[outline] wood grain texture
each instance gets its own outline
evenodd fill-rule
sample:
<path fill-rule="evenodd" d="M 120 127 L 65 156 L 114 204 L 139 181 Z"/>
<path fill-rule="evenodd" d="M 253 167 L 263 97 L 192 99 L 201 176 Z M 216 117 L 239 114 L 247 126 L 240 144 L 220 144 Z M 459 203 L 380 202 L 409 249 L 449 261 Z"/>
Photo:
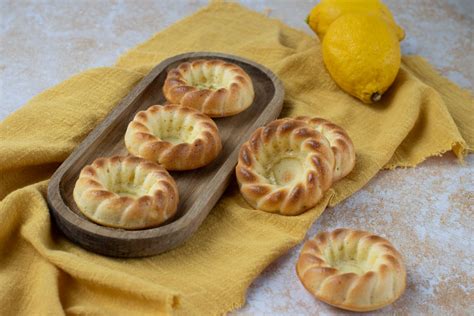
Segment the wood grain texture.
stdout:
<path fill-rule="evenodd" d="M 164 61 L 155 67 L 115 108 L 89 135 L 73 152 L 55 172 L 49 184 L 47 197 L 52 217 L 59 228 L 68 238 L 91 251 L 110 256 L 121 257 L 137 257 L 155 255 L 179 246 L 195 232 L 223 193 L 232 177 L 240 146 L 255 129 L 277 118 L 283 107 L 284 89 L 280 80 L 268 69 L 258 64 L 240 57 L 220 53 L 196 52 L 175 56 Z M 253 103 L 246 111 L 230 117 L 215 119 L 222 139 L 223 148 L 221 153 L 211 164 L 199 169 L 182 172 L 170 172 L 178 185 L 180 200 L 177 215 L 170 221 L 159 227 L 141 230 L 126 230 L 106 227 L 94 223 L 85 218 L 76 206 L 72 194 L 75 183 L 82 168 L 98 157 L 127 154 L 123 139 L 128 124 L 137 112 L 145 109 L 154 104 L 166 104 L 162 88 L 168 70 L 183 62 L 200 58 L 219 58 L 239 65 L 251 76 L 255 91 L 255 98 Z"/>

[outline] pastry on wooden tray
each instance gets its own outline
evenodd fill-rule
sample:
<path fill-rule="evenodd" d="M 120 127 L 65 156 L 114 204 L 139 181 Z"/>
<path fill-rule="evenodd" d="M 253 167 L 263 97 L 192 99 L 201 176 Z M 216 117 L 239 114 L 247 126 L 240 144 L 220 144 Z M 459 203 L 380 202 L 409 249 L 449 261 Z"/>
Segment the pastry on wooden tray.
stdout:
<path fill-rule="evenodd" d="M 222 117 L 234 115 L 243 111 L 249 107 L 252 103 L 254 98 L 254 91 L 252 81 L 249 75 L 238 65 L 217 59 L 204 60 L 200 59 L 183 63 L 176 68 L 169 71 L 163 87 L 163 92 L 167 100 L 171 103 L 179 104 L 197 109 L 211 117 Z"/>
<path fill-rule="evenodd" d="M 242 195 L 252 206 L 260 210 L 288 215 L 296 215 L 316 205 L 323 195 L 332 184 L 334 164 L 334 155 L 327 139 L 321 134 L 301 120 L 287 119 L 280 119 L 256 130 L 248 141 L 242 145 L 236 168 L 236 174 Z"/>
<path fill-rule="evenodd" d="M 318 233 L 314 238 L 306 242 L 301 251 L 296 268 L 297 274 L 306 289 L 317 298 L 331 305 L 344 309 L 354 311 L 370 311 L 381 308 L 395 301 L 403 294 L 406 284 L 406 270 L 401 256 L 391 243 L 385 239 L 367 232 L 348 229 L 337 229 L 331 232 Z"/>
<path fill-rule="evenodd" d="M 336 182 L 350 173 L 354 167 L 355 163 L 355 150 L 351 139 L 344 129 L 333 123 L 324 119 L 316 117 L 312 118 L 305 116 L 301 116 L 294 118 L 303 121 L 325 136 L 328 140 L 334 153 L 335 158 L 334 175 L 333 182 Z"/>
<path fill-rule="evenodd" d="M 158 164 L 144 159 L 132 156 L 121 157 L 115 156 L 110 158 L 98 158 L 91 164 L 83 168 L 75 185 L 73 196 L 80 211 L 89 219 L 104 226 L 127 229 L 141 229 L 160 225 L 172 217 L 176 212 L 179 198 L 176 183 L 166 170 Z"/>
<path fill-rule="evenodd" d="M 213 120 L 195 109 L 178 105 L 153 105 L 145 111 L 138 112 L 132 122 L 129 123 L 125 136 L 125 144 L 128 151 L 134 155 L 158 162 L 169 170 L 186 170 L 198 168 L 208 164 L 217 157 L 222 148 L 221 140 L 216 125 Z"/>

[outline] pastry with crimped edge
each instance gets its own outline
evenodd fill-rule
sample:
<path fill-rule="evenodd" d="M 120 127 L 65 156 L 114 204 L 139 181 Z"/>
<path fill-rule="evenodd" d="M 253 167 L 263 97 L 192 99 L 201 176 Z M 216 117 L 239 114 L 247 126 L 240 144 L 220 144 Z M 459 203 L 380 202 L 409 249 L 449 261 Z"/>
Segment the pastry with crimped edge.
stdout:
<path fill-rule="evenodd" d="M 125 136 L 125 144 L 128 151 L 132 154 L 161 164 L 168 170 L 186 170 L 195 169 L 207 165 L 217 157 L 222 148 L 221 141 L 217 127 L 213 120 L 195 109 L 178 105 L 153 105 L 145 111 L 140 111 L 129 124 Z"/>
<path fill-rule="evenodd" d="M 355 151 L 353 143 L 351 139 L 345 130 L 337 125 L 325 119 L 316 117 L 312 118 L 305 116 L 300 116 L 295 118 L 295 119 L 303 121 L 325 136 L 328 140 L 334 153 L 335 158 L 334 175 L 333 182 L 336 182 L 349 174 L 355 166 Z"/>
<path fill-rule="evenodd" d="M 243 111 L 251 105 L 254 99 L 254 90 L 251 78 L 242 68 L 235 64 L 218 59 L 199 59 L 180 64 L 177 68 L 170 70 L 164 83 L 163 90 L 164 95 L 169 102 L 179 104 L 197 109 L 203 113 L 211 117 L 224 117 L 234 115 Z"/>
<path fill-rule="evenodd" d="M 291 119 L 280 119 L 272 122 L 267 125 L 256 130 L 247 142 L 242 145 L 236 168 L 236 175 L 242 195 L 250 205 L 260 210 L 288 215 L 297 215 L 314 206 L 319 202 L 332 183 L 334 164 L 334 155 L 326 138 L 302 121 Z"/>
<path fill-rule="evenodd" d="M 176 214 L 179 198 L 176 183 L 166 170 L 158 164 L 144 159 L 132 156 L 115 156 L 110 158 L 99 158 L 83 168 L 75 185 L 73 195 L 75 202 L 82 214 L 94 222 L 109 227 L 128 229 L 141 229 L 159 226 L 161 224 L 172 218 Z"/>
<path fill-rule="evenodd" d="M 403 294 L 406 284 L 406 271 L 401 255 L 390 242 L 383 238 L 368 232 L 348 229 L 337 229 L 331 232 L 323 232 L 318 234 L 312 239 L 307 241 L 301 251 L 296 267 L 297 274 L 306 289 L 318 299 L 336 307 L 352 311 L 371 311 L 381 308 L 394 302 Z"/>

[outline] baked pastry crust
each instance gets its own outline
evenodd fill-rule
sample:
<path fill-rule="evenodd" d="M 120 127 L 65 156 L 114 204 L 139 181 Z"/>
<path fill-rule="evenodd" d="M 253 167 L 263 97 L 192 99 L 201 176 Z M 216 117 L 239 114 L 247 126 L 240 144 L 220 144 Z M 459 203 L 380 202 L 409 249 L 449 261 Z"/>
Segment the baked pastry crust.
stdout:
<path fill-rule="evenodd" d="M 216 125 L 213 120 L 195 109 L 178 105 L 153 105 L 145 111 L 138 112 L 132 122 L 129 123 L 125 136 L 125 146 L 131 154 L 161 163 L 167 170 L 186 170 L 198 168 L 208 164 L 217 157 L 222 148 L 221 140 Z"/>
<path fill-rule="evenodd" d="M 303 121 L 319 132 L 323 134 L 328 140 L 334 153 L 335 158 L 334 177 L 333 182 L 340 180 L 351 172 L 355 165 L 355 151 L 353 143 L 346 131 L 337 125 L 327 120 L 320 118 L 312 118 L 305 116 L 300 116 L 295 118 L 295 119 Z"/>
<path fill-rule="evenodd" d="M 263 211 L 274 212 L 286 215 L 297 215 L 316 205 L 332 183 L 334 163 L 334 155 L 326 138 L 302 121 L 290 119 L 280 119 L 256 130 L 248 141 L 242 145 L 236 169 L 236 174 L 242 195 L 252 206 Z"/>
<path fill-rule="evenodd" d="M 115 156 L 110 158 L 98 158 L 91 164 L 83 168 L 75 185 L 73 196 L 80 211 L 89 219 L 99 224 L 106 226 L 127 229 L 140 229 L 157 226 L 171 218 L 176 212 L 179 199 L 177 186 L 174 180 L 164 168 L 156 163 L 132 156 Z"/>
<path fill-rule="evenodd" d="M 343 228 L 317 234 L 314 238 L 306 242 L 301 251 L 296 267 L 297 274 L 306 289 L 317 298 L 331 305 L 344 309 L 354 311 L 370 311 L 381 308 L 392 303 L 402 295 L 406 286 L 406 270 L 401 256 L 391 243 L 385 239 L 367 232 L 348 229 Z"/>
<path fill-rule="evenodd" d="M 179 104 L 197 109 L 203 113 L 211 117 L 222 117 L 234 115 L 243 111 L 249 107 L 252 103 L 254 98 L 254 90 L 251 78 L 242 68 L 235 64 L 216 59 L 206 60 L 200 59 L 180 64 L 177 68 L 169 71 L 163 87 L 163 92 L 167 100 L 171 103 Z"/>

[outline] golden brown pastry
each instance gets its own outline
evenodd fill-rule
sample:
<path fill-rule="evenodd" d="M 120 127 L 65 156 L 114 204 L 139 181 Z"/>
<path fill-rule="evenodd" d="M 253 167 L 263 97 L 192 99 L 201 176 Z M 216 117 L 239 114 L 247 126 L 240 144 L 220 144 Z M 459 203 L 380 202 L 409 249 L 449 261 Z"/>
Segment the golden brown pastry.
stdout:
<path fill-rule="evenodd" d="M 134 155 L 158 162 L 169 170 L 186 170 L 198 168 L 206 165 L 216 158 L 222 148 L 221 141 L 216 124 L 209 117 L 194 109 L 177 105 L 153 105 L 145 111 L 138 112 L 132 122 L 129 123 L 125 136 L 125 144 L 128 151 Z"/>
<path fill-rule="evenodd" d="M 351 172 L 355 164 L 355 150 L 352 141 L 344 129 L 333 123 L 324 119 L 315 117 L 314 119 L 306 116 L 299 116 L 294 119 L 302 120 L 319 132 L 323 134 L 328 140 L 334 153 L 335 159 L 334 176 L 333 183 L 344 177 Z"/>
<path fill-rule="evenodd" d="M 306 242 L 301 252 L 296 266 L 297 274 L 306 289 L 317 298 L 331 305 L 344 309 L 354 311 L 370 311 L 381 308 L 392 303 L 400 297 L 405 290 L 406 282 L 406 271 L 401 256 L 391 243 L 385 239 L 367 232 L 348 229 L 337 229 L 329 233 L 325 232 L 317 234 L 313 239 Z"/>
<path fill-rule="evenodd" d="M 86 217 L 95 222 L 105 226 L 128 229 L 140 229 L 157 226 L 169 219 L 176 213 L 178 202 L 178 190 L 174 180 L 163 167 L 153 162 L 131 156 L 123 157 L 116 156 L 109 158 L 98 158 L 90 165 L 85 166 L 82 170 L 76 183 L 73 193 L 74 199 L 79 209 Z"/>
<path fill-rule="evenodd" d="M 252 103 L 254 98 L 254 91 L 252 81 L 248 74 L 240 67 L 237 65 L 217 59 L 205 60 L 201 59 L 180 64 L 178 67 L 169 71 L 163 87 L 163 92 L 167 100 L 171 103 L 179 104 L 197 109 L 210 117 L 221 117 L 230 116 L 241 112 L 248 108 Z"/>
<path fill-rule="evenodd" d="M 286 215 L 296 215 L 316 205 L 330 186 L 332 182 L 334 165 L 334 155 L 326 138 L 302 121 L 290 119 L 280 119 L 256 130 L 248 141 L 242 145 L 236 169 L 236 174 L 242 195 L 252 206 L 263 211 L 274 212 Z"/>

